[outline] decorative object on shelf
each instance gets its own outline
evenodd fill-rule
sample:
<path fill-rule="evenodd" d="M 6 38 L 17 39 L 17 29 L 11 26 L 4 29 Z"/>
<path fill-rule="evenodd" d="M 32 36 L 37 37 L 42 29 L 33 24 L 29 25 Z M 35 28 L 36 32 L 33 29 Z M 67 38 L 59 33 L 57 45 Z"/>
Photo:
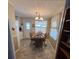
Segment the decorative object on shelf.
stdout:
<path fill-rule="evenodd" d="M 36 15 L 35 20 L 39 20 L 43 21 L 43 17 L 40 16 L 40 13 L 36 12 Z"/>

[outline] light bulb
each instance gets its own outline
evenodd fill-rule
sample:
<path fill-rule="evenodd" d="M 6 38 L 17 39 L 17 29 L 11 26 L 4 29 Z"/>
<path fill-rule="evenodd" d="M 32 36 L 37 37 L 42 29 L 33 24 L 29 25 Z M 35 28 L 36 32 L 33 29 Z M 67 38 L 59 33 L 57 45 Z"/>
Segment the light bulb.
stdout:
<path fill-rule="evenodd" d="M 35 17 L 35 20 L 38 20 L 39 17 Z"/>
<path fill-rule="evenodd" d="M 39 17 L 41 18 L 39 19 L 43 21 L 43 17 Z"/>

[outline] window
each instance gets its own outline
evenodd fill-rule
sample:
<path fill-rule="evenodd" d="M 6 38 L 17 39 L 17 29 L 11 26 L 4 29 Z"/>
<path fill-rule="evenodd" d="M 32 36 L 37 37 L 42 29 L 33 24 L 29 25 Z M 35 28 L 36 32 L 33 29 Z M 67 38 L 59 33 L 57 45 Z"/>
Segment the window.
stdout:
<path fill-rule="evenodd" d="M 35 30 L 36 34 L 38 32 L 46 33 L 47 23 L 47 21 L 35 21 Z"/>
<path fill-rule="evenodd" d="M 56 40 L 58 35 L 58 27 L 57 29 L 58 25 L 57 27 L 57 21 L 52 19 L 51 23 L 52 22 L 51 24 L 50 35 L 54 40 Z"/>
<path fill-rule="evenodd" d="M 26 23 L 26 29 L 30 29 L 30 23 Z"/>

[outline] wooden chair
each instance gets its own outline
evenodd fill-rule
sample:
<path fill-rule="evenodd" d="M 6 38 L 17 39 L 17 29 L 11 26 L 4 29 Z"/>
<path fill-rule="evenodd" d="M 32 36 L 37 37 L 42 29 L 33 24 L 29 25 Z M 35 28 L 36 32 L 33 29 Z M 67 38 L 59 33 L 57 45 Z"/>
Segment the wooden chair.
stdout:
<path fill-rule="evenodd" d="M 44 42 L 43 44 L 46 45 L 45 42 L 46 40 L 48 36 L 48 33 L 45 33 L 44 36 L 45 36 L 43 40 Z"/>
<path fill-rule="evenodd" d="M 33 33 L 30 33 L 30 38 L 32 46 L 34 42 Z"/>

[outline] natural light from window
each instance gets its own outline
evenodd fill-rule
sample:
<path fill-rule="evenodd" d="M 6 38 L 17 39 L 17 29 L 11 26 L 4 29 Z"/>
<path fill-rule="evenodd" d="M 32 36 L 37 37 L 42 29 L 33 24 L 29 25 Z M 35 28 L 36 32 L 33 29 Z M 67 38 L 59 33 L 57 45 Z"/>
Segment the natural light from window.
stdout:
<path fill-rule="evenodd" d="M 26 23 L 26 29 L 30 29 L 30 23 L 28 23 L 30 22 Z"/>
<path fill-rule="evenodd" d="M 47 21 L 35 21 L 35 30 L 36 34 L 38 32 L 46 33 L 47 23 Z"/>
<path fill-rule="evenodd" d="M 50 32 L 50 35 L 55 41 L 57 38 L 58 33 L 57 28 L 57 22 L 52 20 Z"/>

